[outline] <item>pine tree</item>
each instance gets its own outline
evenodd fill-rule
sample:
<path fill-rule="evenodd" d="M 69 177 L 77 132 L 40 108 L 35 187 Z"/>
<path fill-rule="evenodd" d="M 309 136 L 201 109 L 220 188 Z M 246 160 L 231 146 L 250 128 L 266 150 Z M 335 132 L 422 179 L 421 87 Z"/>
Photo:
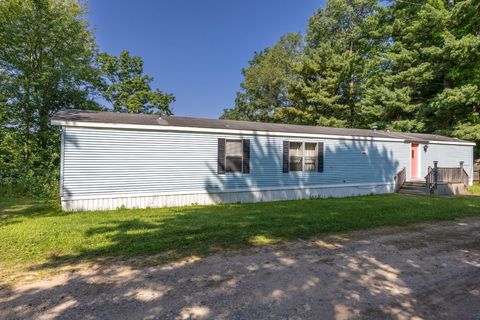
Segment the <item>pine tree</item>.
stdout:
<path fill-rule="evenodd" d="M 368 76 L 369 64 L 378 49 L 382 47 L 386 40 L 382 33 L 378 31 L 380 27 L 377 17 L 381 9 L 376 0 L 330 0 L 325 9 L 321 9 L 310 19 L 306 37 L 306 49 L 303 55 L 303 60 L 298 69 L 299 79 L 294 85 L 297 90 L 295 98 L 300 104 L 304 106 L 305 116 L 310 122 L 321 125 L 357 127 L 362 125 L 359 116 L 359 103 L 365 90 L 365 81 Z"/>
<path fill-rule="evenodd" d="M 376 70 L 377 77 L 369 77 L 367 91 L 361 103 L 365 118 L 397 130 L 408 131 L 430 132 L 451 135 L 456 128 L 463 128 L 455 133 L 460 137 L 467 128 L 465 122 L 476 123 L 479 97 L 479 49 L 478 16 L 470 13 L 479 11 L 479 2 L 469 1 L 455 1 L 428 0 L 412 2 L 397 1 L 388 7 L 385 22 L 391 41 L 389 47 L 379 58 Z"/>

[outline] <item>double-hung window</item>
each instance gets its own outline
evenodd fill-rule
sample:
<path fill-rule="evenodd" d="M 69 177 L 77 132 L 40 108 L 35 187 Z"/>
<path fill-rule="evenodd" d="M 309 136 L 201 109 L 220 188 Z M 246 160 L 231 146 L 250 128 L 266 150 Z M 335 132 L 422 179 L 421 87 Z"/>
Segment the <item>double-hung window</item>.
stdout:
<path fill-rule="evenodd" d="M 243 154 L 243 145 L 242 140 L 226 140 L 225 157 L 225 172 L 242 172 Z"/>
<path fill-rule="evenodd" d="M 233 173 L 237 172 L 242 173 L 250 173 L 250 141 L 247 139 L 218 139 L 218 174 Z"/>
<path fill-rule="evenodd" d="M 289 158 L 289 164 L 290 166 L 289 171 L 303 171 L 303 143 L 299 142 L 290 142 L 290 146 L 289 151 L 290 149 Z"/>
<path fill-rule="evenodd" d="M 323 142 L 308 142 L 288 141 L 284 141 L 284 157 L 283 172 L 296 171 L 314 171 L 323 172 Z"/>
<path fill-rule="evenodd" d="M 302 171 L 317 171 L 318 155 L 318 150 L 317 152 L 318 144 L 316 143 L 309 143 L 305 142 L 304 145 L 304 170 Z"/>

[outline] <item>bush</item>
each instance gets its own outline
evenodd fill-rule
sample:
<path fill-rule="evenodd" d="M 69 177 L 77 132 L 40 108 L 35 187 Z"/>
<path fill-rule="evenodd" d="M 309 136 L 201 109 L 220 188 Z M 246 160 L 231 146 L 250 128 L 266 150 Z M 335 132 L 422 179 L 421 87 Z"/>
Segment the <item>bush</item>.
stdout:
<path fill-rule="evenodd" d="M 1 177 L 0 188 L 3 195 L 8 196 L 28 196 L 30 197 L 47 199 L 55 202 L 59 202 L 59 175 L 56 170 L 50 170 L 46 169 L 34 170 L 30 169 L 22 173 L 10 171 L 8 176 Z"/>
<path fill-rule="evenodd" d="M 25 146 L 20 133 L 10 128 L 0 127 L 0 188 L 1 196 L 12 197 L 19 197 L 26 196 L 36 198 L 42 198 L 57 204 L 59 203 L 59 166 L 60 158 L 59 151 L 60 147 L 59 143 L 60 139 L 58 131 L 52 132 L 49 136 L 49 141 L 46 147 L 40 147 L 37 135 L 32 135 L 33 146 L 29 151 L 29 157 L 25 156 Z"/>

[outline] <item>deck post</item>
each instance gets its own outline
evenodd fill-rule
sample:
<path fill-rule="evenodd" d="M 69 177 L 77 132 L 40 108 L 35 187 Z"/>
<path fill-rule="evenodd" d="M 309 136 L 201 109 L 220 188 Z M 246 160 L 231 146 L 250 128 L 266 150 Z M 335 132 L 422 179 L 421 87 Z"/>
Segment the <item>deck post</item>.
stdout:
<path fill-rule="evenodd" d="M 468 191 L 469 185 L 469 181 L 468 176 L 465 171 L 464 168 L 464 161 L 460 161 L 460 172 L 459 176 L 461 177 L 460 179 L 462 180 L 464 184 Z"/>
<path fill-rule="evenodd" d="M 434 186 L 435 190 L 437 188 L 438 178 L 438 161 L 433 161 L 434 165 L 433 172 L 434 182 Z"/>

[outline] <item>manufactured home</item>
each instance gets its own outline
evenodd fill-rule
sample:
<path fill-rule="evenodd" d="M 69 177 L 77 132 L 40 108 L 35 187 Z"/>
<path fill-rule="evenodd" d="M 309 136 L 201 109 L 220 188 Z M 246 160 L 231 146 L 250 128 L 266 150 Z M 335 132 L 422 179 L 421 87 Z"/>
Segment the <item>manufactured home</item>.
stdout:
<path fill-rule="evenodd" d="M 61 200 L 63 209 L 68 211 L 175 206 L 203 204 L 269 201 L 321 197 L 338 197 L 395 192 L 404 180 L 424 181 L 434 166 L 449 168 L 461 167 L 470 184 L 473 176 L 473 143 L 453 138 L 429 134 L 406 133 L 323 127 L 181 117 L 77 110 L 63 110 L 53 115 L 52 124 L 62 127 L 61 144 Z"/>

